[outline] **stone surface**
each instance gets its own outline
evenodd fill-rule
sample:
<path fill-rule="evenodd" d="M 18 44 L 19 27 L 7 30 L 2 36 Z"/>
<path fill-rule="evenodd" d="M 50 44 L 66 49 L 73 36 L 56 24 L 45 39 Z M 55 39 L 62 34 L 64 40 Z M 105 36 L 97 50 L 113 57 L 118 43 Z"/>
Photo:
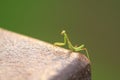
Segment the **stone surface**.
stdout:
<path fill-rule="evenodd" d="M 0 27 L 0 80 L 91 80 L 90 61 L 82 54 L 74 52 L 52 45 L 43 41 L 31 38 L 26 36 L 2 29 Z"/>

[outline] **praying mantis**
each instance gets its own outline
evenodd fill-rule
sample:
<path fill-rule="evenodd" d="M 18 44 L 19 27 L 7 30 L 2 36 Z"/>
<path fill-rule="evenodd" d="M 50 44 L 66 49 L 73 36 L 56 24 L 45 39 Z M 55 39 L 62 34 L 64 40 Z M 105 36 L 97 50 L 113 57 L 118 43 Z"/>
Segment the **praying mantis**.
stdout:
<path fill-rule="evenodd" d="M 65 30 L 64 29 L 61 33 L 62 36 L 63 34 L 64 38 L 64 42 L 55 42 L 54 45 L 59 46 L 65 46 L 67 44 L 69 49 L 73 51 L 83 51 L 84 50 L 85 51 L 88 58 L 89 58 L 89 56 L 87 48 L 86 49 L 84 44 L 83 44 L 77 47 L 78 46 L 73 46 L 69 39 L 68 35 L 67 35 Z"/>

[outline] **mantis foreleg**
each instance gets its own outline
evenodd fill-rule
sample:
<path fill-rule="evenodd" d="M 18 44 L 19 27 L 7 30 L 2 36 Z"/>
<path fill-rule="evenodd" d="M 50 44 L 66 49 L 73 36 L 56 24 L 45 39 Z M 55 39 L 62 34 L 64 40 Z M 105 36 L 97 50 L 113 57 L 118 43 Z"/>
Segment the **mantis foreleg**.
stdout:
<path fill-rule="evenodd" d="M 66 36 L 64 36 L 64 42 L 63 43 L 61 42 L 55 42 L 54 45 L 58 46 L 62 46 L 66 45 Z M 61 33 L 62 35 L 62 32 Z"/>

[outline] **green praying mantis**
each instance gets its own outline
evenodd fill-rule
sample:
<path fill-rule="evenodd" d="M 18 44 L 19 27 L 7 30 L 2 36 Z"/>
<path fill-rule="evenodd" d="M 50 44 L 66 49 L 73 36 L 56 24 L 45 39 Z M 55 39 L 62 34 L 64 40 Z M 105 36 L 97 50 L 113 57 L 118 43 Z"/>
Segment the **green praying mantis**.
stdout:
<path fill-rule="evenodd" d="M 83 47 L 86 45 L 83 44 L 77 47 L 78 46 L 73 46 L 68 37 L 68 35 L 67 35 L 65 30 L 64 29 L 61 33 L 62 36 L 63 34 L 64 38 L 64 42 L 55 42 L 54 45 L 59 46 L 65 46 L 67 44 L 69 49 L 73 51 L 83 51 L 84 50 L 85 51 L 88 58 L 89 58 L 89 56 L 87 48 Z"/>

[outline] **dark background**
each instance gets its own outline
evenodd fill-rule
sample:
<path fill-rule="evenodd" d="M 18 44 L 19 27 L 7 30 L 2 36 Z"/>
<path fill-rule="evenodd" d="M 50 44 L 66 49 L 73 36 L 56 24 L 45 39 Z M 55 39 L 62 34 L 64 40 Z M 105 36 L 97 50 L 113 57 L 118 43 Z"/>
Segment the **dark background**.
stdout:
<path fill-rule="evenodd" d="M 56 41 L 63 41 L 63 37 L 59 33 L 64 29 L 66 30 L 69 35 L 71 41 L 74 45 L 85 44 L 88 49 L 92 64 L 92 80 L 120 80 L 120 50 L 120 20 L 120 0 L 0 0 L 0 27 L 19 33 L 39 39 L 47 42 L 52 43 Z"/>

